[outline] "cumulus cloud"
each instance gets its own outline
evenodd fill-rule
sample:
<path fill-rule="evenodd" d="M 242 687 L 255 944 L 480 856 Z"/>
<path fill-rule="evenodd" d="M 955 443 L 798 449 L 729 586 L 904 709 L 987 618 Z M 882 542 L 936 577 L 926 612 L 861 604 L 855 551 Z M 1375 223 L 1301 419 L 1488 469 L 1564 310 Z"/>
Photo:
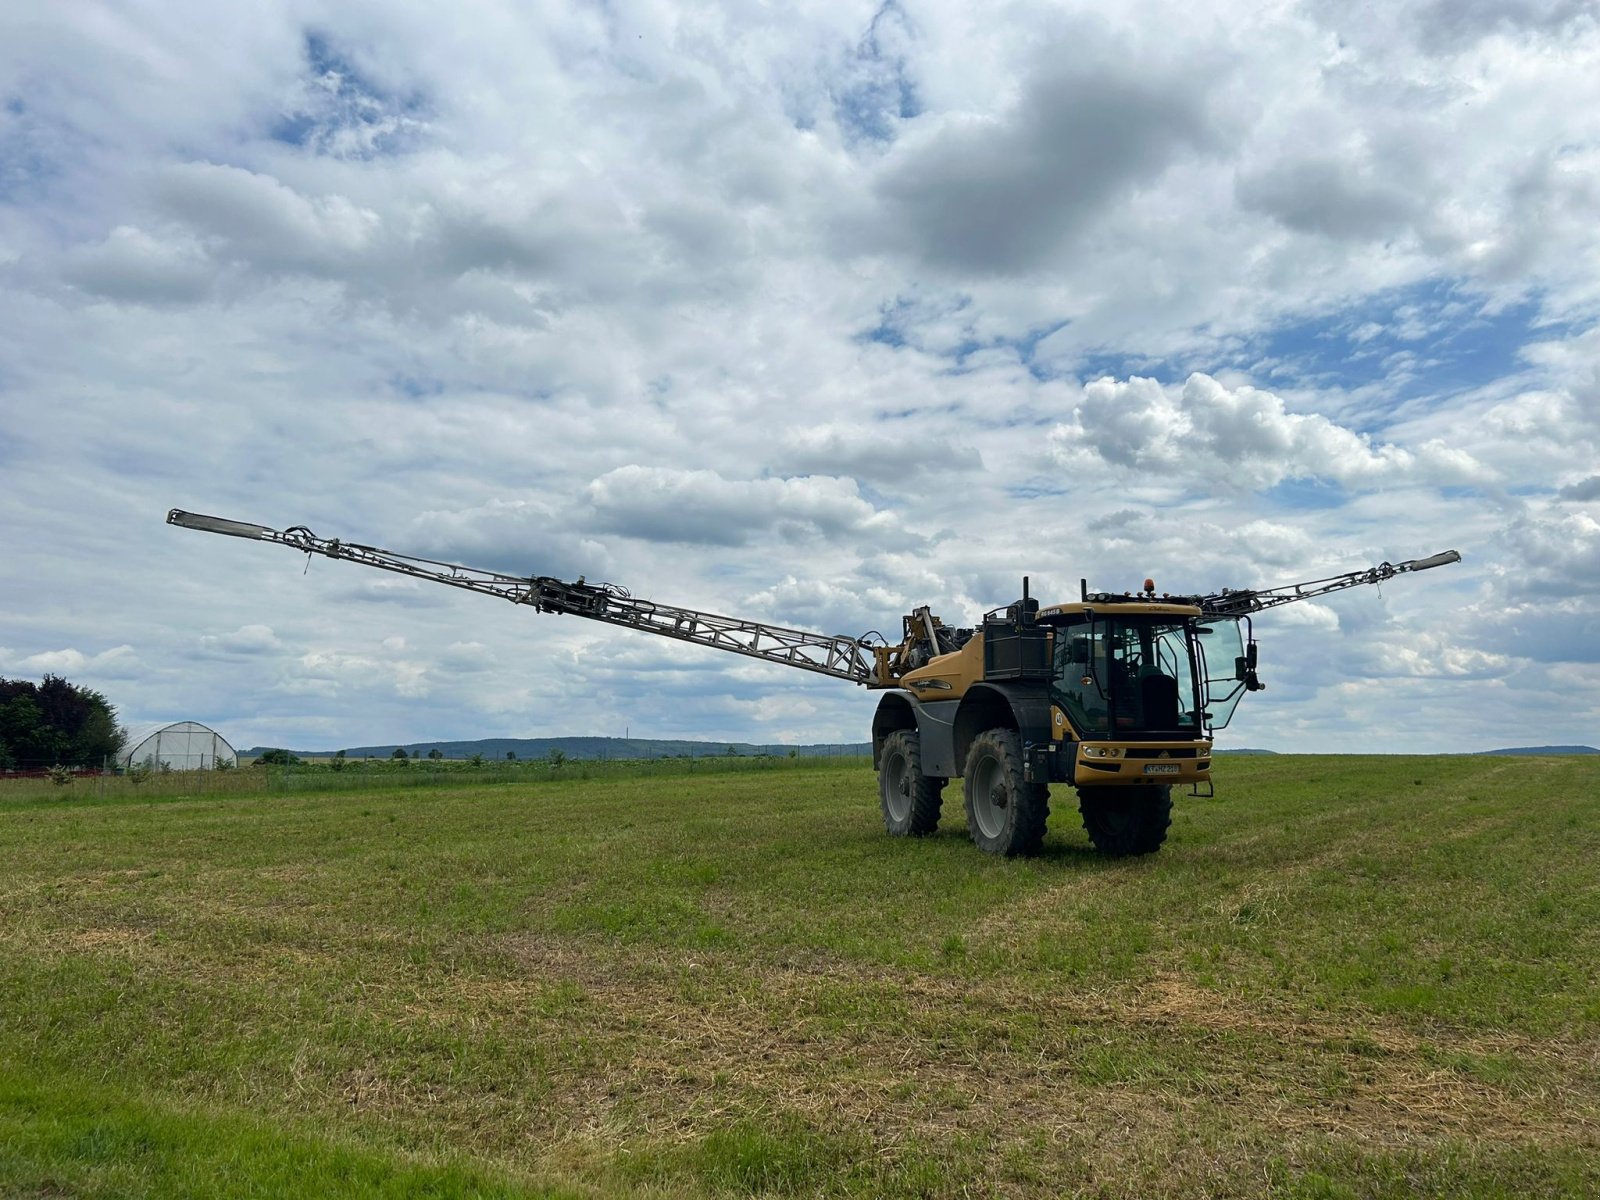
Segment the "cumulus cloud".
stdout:
<path fill-rule="evenodd" d="M 1505 573 L 1502 580 L 1507 593 L 1514 601 L 1529 602 L 1543 596 L 1568 597 L 1578 595 L 1600 607 L 1600 522 L 1584 511 L 1534 510 L 1522 513 L 1503 529 Z"/>
<path fill-rule="evenodd" d="M 279 689 L 292 694 L 306 692 L 334 695 L 369 688 L 391 691 L 399 697 L 416 700 L 426 699 L 432 689 L 426 664 L 400 657 L 405 652 L 403 647 L 386 646 L 384 656 L 328 649 L 313 650 L 298 658 L 298 672 L 280 681 Z"/>
<path fill-rule="evenodd" d="M 526 732 L 687 731 L 741 740 L 787 695 L 785 734 L 853 740 L 870 718 L 871 696 L 712 652 L 621 635 L 334 563 L 303 573 L 281 550 L 170 531 L 160 518 L 171 505 L 279 522 L 507 573 L 619 579 L 647 595 L 832 632 L 890 623 L 919 602 L 962 624 L 1015 596 L 1024 573 L 1040 596 L 1155 578 L 1174 591 L 1285 583 L 1457 545 L 1463 566 L 1262 616 L 1287 667 L 1234 728 L 1247 745 L 1463 749 L 1512 738 L 1483 684 L 1518 689 L 1517 720 L 1552 731 L 1593 710 L 1595 462 L 1600 461 L 1600 117 L 1600 27 L 1568 0 L 1389 6 L 1206 7 L 1152 0 L 1084 12 L 1015 0 L 1002 20 L 974 5 L 641 8 L 267 4 L 251 10 L 173 0 L 128 23 L 73 4 L 0 7 L 0 434 L 0 634 L 8 670 L 103 673 L 123 711 L 209 716 L 272 745 L 298 730 L 329 744 Z"/>
<path fill-rule="evenodd" d="M 45 651 L 9 659 L 9 670 L 20 675 L 36 675 L 53 674 L 77 681 L 103 679 L 137 679 L 147 668 L 131 645 L 123 644 L 92 654 L 73 648 Z"/>
<path fill-rule="evenodd" d="M 1047 269 L 1061 245 L 1124 192 L 1159 175 L 1178 154 L 1203 146 L 1211 139 L 1208 79 L 1197 66 L 1169 67 L 1123 57 L 1096 26 L 1085 25 L 1040 54 L 1010 109 L 994 114 L 948 114 L 905 133 L 885 162 L 875 188 L 883 210 L 875 234 L 909 249 L 928 265 L 961 274 L 1029 274 Z M 1086 43 L 1103 53 L 1085 53 Z"/>
<path fill-rule="evenodd" d="M 933 474 L 944 476 L 984 470 L 982 454 L 956 444 L 952 438 L 922 429 L 914 431 L 890 431 L 864 422 L 852 426 L 830 423 L 792 427 L 784 433 L 782 461 L 785 468 L 800 473 L 823 473 L 852 476 L 888 484 L 911 477 Z"/>
<path fill-rule="evenodd" d="M 743 611 L 771 620 L 822 633 L 841 633 L 857 638 L 870 629 L 897 634 L 899 616 L 907 606 L 904 598 L 880 586 L 859 583 L 855 586 L 819 579 L 789 576 L 743 599 Z"/>
<path fill-rule="evenodd" d="M 345 592 L 344 596 L 352 600 L 419 608 L 437 608 L 447 603 L 447 598 L 423 582 L 410 579 L 377 578 L 373 579 L 363 579 Z"/>
<path fill-rule="evenodd" d="M 1559 34 L 1583 21 L 1594 22 L 1594 7 L 1585 0 L 1428 0 L 1412 9 L 1412 17 L 1423 45 L 1436 52 L 1461 49 L 1491 35 Z"/>
<path fill-rule="evenodd" d="M 832 537 L 875 540 L 900 532 L 895 516 L 878 510 L 861 496 L 853 480 L 819 476 L 742 480 L 726 478 L 715 471 L 626 466 L 599 477 L 584 492 L 600 529 L 646 540 L 738 547 L 767 538 L 796 543 Z"/>
<path fill-rule="evenodd" d="M 1488 479 L 1488 473 L 1471 456 L 1434 440 L 1413 450 L 1372 440 L 1321 415 L 1290 412 L 1278 395 L 1247 386 L 1229 388 L 1210 376 L 1195 373 L 1178 389 L 1138 376 L 1122 381 L 1106 378 L 1087 384 L 1071 421 L 1055 426 L 1048 435 L 1052 454 L 1065 467 L 1093 457 L 1120 468 L 1170 475 L 1189 485 L 1206 479 L 1212 486 L 1263 489 L 1289 479 L 1323 479 L 1354 486 L 1372 486 L 1420 479 L 1440 483 L 1466 483 Z"/>
<path fill-rule="evenodd" d="M 133 226 L 117 226 L 101 243 L 75 247 L 67 254 L 62 273 L 66 282 L 113 300 L 155 303 L 186 303 L 198 301 L 210 293 L 217 271 L 197 242 L 186 237 L 167 242 Z"/>
<path fill-rule="evenodd" d="M 537 500 L 496 498 L 467 509 L 423 511 L 412 520 L 403 552 L 517 576 L 601 577 L 611 572 L 613 560 L 603 543 L 574 528 L 575 517 L 569 510 Z"/>
<path fill-rule="evenodd" d="M 332 274 L 368 249 L 383 230 L 381 215 L 337 194 L 307 197 L 269 175 L 234 166 L 205 163 L 187 163 L 167 168 L 156 191 L 166 210 L 200 235 L 214 238 L 219 256 L 241 258 L 265 269 L 294 268 L 322 274 Z"/>
<path fill-rule="evenodd" d="M 479 673 L 489 669 L 495 665 L 497 658 L 491 648 L 478 641 L 458 642 L 447 645 L 439 655 L 438 664 L 444 670 L 461 673 Z"/>
<path fill-rule="evenodd" d="M 270 626 L 259 624 L 245 625 L 231 633 L 220 635 L 202 635 L 198 642 L 202 653 L 211 656 L 243 656 L 272 654 L 281 649 L 282 643 Z"/>
<path fill-rule="evenodd" d="M 1321 234 L 1338 239 L 1363 240 L 1392 236 L 1416 217 L 1419 208 L 1417 195 L 1388 180 L 1377 177 L 1370 164 L 1326 158 L 1312 158 L 1273 164 L 1239 180 L 1238 197 L 1244 208 L 1268 214 L 1298 232 Z"/>

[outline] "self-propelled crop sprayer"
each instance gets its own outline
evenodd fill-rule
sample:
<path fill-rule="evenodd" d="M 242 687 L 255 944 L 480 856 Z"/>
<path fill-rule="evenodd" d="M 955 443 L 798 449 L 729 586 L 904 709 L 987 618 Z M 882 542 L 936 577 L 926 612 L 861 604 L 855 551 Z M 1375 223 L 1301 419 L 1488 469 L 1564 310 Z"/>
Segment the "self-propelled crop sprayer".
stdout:
<path fill-rule="evenodd" d="M 922 606 L 903 618 L 901 642 L 824 635 L 643 600 L 614 585 L 506 575 L 319 537 L 300 525 L 281 530 L 173 509 L 166 519 L 182 527 L 271 543 L 485 594 L 536 609 L 618 625 L 839 678 L 884 692 L 873 721 L 873 751 L 885 827 L 893 836 L 925 835 L 937 828 L 946 782 L 962 777 L 967 825 L 974 843 L 987 852 L 1008 856 L 1037 852 L 1044 836 L 1051 783 L 1075 787 L 1085 828 L 1097 849 L 1115 857 L 1155 852 L 1166 838 L 1174 784 L 1208 796 L 1214 731 L 1226 726 L 1244 692 L 1261 689 L 1250 615 L 1268 608 L 1459 561 L 1456 550 L 1279 588 L 1231 590 L 1192 596 L 1157 595 L 1149 579 L 1140 593 L 1082 593 L 1077 601 L 1045 607 L 1029 596 L 1025 577 L 1020 601 L 989 612 L 976 628 L 951 628 Z"/>

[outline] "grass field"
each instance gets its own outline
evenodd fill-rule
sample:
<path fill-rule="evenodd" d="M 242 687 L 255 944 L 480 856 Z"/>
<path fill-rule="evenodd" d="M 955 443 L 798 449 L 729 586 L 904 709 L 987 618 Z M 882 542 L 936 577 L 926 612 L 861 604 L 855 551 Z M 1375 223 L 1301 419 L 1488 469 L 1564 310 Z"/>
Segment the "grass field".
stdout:
<path fill-rule="evenodd" d="M 1180 799 L 1169 844 L 1154 858 L 1109 863 L 1094 856 L 1063 788 L 1042 858 L 1007 863 L 978 854 L 966 839 L 955 786 L 938 837 L 908 843 L 882 835 L 870 768 L 860 761 L 775 760 L 762 769 L 624 771 L 522 782 L 181 794 L 159 777 L 139 787 L 0 788 L 0 1196 L 1057 1196 L 1574 1196 L 1600 1194 L 1600 761 L 1590 759 L 1265 757 L 1218 760 L 1218 800 Z"/>

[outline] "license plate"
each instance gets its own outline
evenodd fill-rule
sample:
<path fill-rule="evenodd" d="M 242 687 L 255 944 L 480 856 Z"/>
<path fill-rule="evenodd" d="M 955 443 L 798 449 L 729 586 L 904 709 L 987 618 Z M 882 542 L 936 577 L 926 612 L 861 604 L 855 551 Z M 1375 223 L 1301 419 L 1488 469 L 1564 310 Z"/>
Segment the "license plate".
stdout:
<path fill-rule="evenodd" d="M 1173 763 L 1151 763 L 1144 766 L 1143 773 L 1147 775 L 1175 775 L 1180 773 L 1181 768 L 1179 764 Z"/>

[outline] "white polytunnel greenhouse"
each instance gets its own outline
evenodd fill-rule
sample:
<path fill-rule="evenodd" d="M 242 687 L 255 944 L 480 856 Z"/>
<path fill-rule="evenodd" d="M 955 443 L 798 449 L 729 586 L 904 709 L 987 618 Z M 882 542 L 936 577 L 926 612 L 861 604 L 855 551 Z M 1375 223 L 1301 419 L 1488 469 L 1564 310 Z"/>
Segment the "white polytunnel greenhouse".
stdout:
<path fill-rule="evenodd" d="M 118 761 L 121 767 L 147 766 L 156 769 L 187 770 L 216 768 L 220 765 L 237 766 L 237 755 L 234 749 L 220 734 L 197 721 L 152 724 L 132 730 Z"/>

